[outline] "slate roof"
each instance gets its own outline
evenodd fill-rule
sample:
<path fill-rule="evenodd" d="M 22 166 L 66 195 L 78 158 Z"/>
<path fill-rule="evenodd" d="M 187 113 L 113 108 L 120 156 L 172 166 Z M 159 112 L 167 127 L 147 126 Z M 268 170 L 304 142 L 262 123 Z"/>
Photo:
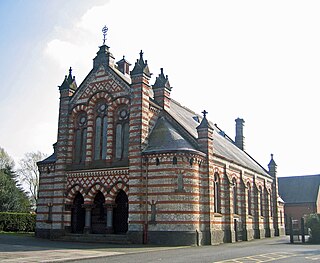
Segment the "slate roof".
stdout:
<path fill-rule="evenodd" d="M 162 116 L 157 121 L 152 131 L 148 140 L 148 145 L 143 152 L 146 153 L 160 152 L 181 151 L 195 151 L 200 153 L 192 144 L 192 143 L 182 136 L 172 124 Z"/>
<path fill-rule="evenodd" d="M 285 203 L 289 204 L 306 203 L 315 203 L 318 195 L 320 183 L 320 174 L 315 175 L 300 176 L 286 177 L 278 177 L 278 183 L 279 195 L 281 196 Z"/>
<path fill-rule="evenodd" d="M 56 160 L 56 154 L 54 153 L 45 159 L 41 161 L 37 162 L 37 164 L 45 164 L 54 163 Z"/>
<path fill-rule="evenodd" d="M 214 152 L 220 156 L 225 158 L 232 162 L 236 163 L 242 166 L 250 169 L 266 176 L 271 177 L 264 168 L 248 154 L 244 151 L 240 149 L 235 145 L 233 140 L 224 133 L 218 126 L 213 124 L 209 122 L 214 129 L 213 136 Z M 199 125 L 201 121 L 202 117 L 190 110 L 185 107 L 181 106 L 177 101 L 171 100 L 171 102 L 169 114 L 180 124 L 196 139 L 198 135 L 196 129 Z"/>

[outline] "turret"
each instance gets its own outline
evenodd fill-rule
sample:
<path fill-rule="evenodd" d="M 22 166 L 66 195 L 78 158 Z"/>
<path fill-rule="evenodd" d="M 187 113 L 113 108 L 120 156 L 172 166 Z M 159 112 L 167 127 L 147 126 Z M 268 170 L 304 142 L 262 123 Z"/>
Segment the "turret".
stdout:
<path fill-rule="evenodd" d="M 168 75 L 165 76 L 163 72 L 163 68 L 160 69 L 161 72 L 157 78 L 156 79 L 155 83 L 152 87 L 154 92 L 154 98 L 155 100 L 163 109 L 168 110 L 170 109 L 170 94 L 172 87 L 171 87 L 168 79 Z"/>

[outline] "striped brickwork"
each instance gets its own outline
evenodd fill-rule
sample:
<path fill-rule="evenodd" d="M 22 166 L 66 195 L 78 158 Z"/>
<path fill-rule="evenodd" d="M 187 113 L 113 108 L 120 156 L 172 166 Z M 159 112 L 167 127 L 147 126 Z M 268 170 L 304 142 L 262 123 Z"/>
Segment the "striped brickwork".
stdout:
<path fill-rule="evenodd" d="M 145 212 L 146 208 L 146 191 L 144 173 L 143 175 L 144 169 L 142 165 L 143 160 L 142 153 L 143 148 L 146 146 L 149 132 L 149 127 L 150 117 L 149 112 L 150 104 L 149 96 L 151 89 L 149 82 L 149 77 L 142 73 L 140 75 L 132 76 L 131 93 L 130 118 L 129 129 L 129 183 L 130 187 L 129 200 L 129 232 L 139 232 L 143 231 L 144 226 L 147 221 Z"/>
<path fill-rule="evenodd" d="M 176 236 L 186 244 L 213 244 L 258 238 L 270 237 L 280 233 L 280 221 L 284 223 L 283 206 L 276 201 L 277 189 L 276 176 L 268 177 L 216 154 L 213 142 L 213 129 L 205 122 L 197 128 L 198 136 L 194 142 L 198 144 L 195 151 L 179 151 L 143 153 L 148 142 L 148 138 L 160 115 L 170 119 L 170 92 L 166 89 L 154 89 L 154 97 L 156 103 L 150 98 L 151 94 L 148 71 L 136 72 L 131 77 L 131 85 L 118 77 L 112 69 L 101 66 L 92 71 L 75 94 L 69 90 L 61 90 L 59 114 L 58 139 L 56 149 L 56 162 L 39 165 L 40 176 L 39 195 L 37 203 L 37 229 L 55 230 L 62 233 L 71 227 L 71 209 L 75 196 L 79 193 L 83 196 L 87 222 L 87 213 L 92 205 L 97 194 L 102 193 L 106 205 L 114 205 L 116 197 L 121 190 L 127 194 L 129 202 L 128 235 L 132 237 L 135 243 L 149 240 L 174 243 Z M 120 106 L 129 108 L 129 138 L 128 165 L 116 166 L 114 161 L 115 149 L 115 117 Z M 101 101 L 107 104 L 107 152 L 105 160 L 98 160 L 100 167 L 96 166 L 94 158 L 96 107 Z M 75 131 L 79 114 L 85 114 L 87 118 L 86 125 L 87 132 L 85 154 L 85 163 L 75 164 Z M 219 186 L 218 193 L 215 189 L 215 179 Z M 249 194 L 251 198 L 251 208 L 249 213 Z M 185 130 L 184 135 L 191 137 Z M 236 199 L 237 207 L 233 206 Z"/>

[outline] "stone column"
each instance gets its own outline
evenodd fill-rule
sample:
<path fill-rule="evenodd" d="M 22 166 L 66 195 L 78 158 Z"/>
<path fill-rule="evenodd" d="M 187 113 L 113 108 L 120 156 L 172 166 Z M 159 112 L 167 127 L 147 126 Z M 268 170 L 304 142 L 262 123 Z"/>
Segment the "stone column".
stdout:
<path fill-rule="evenodd" d="M 106 217 L 106 233 L 108 234 L 112 234 L 114 232 L 113 225 L 113 211 L 114 205 L 112 204 L 105 204 L 105 209 L 107 210 Z"/>
<path fill-rule="evenodd" d="M 83 208 L 85 208 L 85 221 L 84 234 L 90 234 L 91 232 L 91 217 L 92 205 L 90 204 L 85 204 L 84 203 Z"/>

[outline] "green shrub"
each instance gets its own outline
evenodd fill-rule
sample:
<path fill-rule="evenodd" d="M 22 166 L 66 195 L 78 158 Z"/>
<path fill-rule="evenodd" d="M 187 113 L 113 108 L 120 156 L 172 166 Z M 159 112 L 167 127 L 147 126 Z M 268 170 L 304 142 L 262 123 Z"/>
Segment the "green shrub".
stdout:
<path fill-rule="evenodd" d="M 311 214 L 307 217 L 306 222 L 306 227 L 307 227 L 311 229 L 311 235 L 309 239 L 310 242 L 313 243 L 320 243 L 320 214 Z"/>
<path fill-rule="evenodd" d="M 35 228 L 35 214 L 28 213 L 24 213 L 4 212 L 0 212 L 0 231 L 17 232 L 34 232 Z"/>

